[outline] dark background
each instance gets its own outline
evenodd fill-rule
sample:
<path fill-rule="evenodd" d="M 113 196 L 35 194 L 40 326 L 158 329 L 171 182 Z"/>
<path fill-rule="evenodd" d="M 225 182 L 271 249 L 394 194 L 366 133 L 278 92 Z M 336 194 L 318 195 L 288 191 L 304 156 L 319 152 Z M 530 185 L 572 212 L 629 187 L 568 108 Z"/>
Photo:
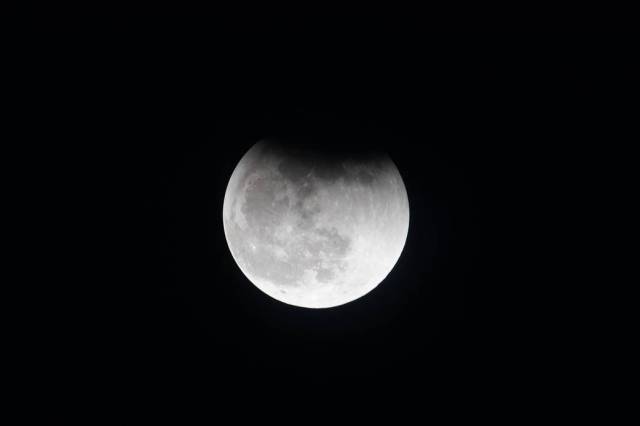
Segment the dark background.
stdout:
<path fill-rule="evenodd" d="M 179 152 L 179 156 L 160 170 L 172 174 L 148 201 L 150 207 L 143 215 L 143 259 L 149 263 L 143 285 L 148 292 L 150 312 L 145 310 L 145 328 L 153 337 L 149 343 L 176 356 L 199 361 L 213 372 L 219 367 L 208 365 L 210 357 L 235 370 L 233 374 L 252 380 L 330 382 L 345 380 L 379 380 L 397 375 L 420 374 L 414 368 L 440 340 L 454 339 L 448 330 L 461 326 L 464 315 L 464 283 L 473 270 L 471 250 L 474 214 L 471 188 L 466 179 L 464 165 L 454 159 L 445 159 L 428 147 L 418 147 L 404 141 L 417 138 L 417 130 L 387 121 L 357 121 L 322 115 L 320 120 L 306 113 L 286 119 L 224 120 L 216 121 L 201 142 Z M 230 255 L 224 236 L 220 217 L 225 188 L 231 172 L 244 152 L 260 138 L 301 132 L 300 139 L 305 141 L 304 133 L 325 132 L 328 125 L 339 139 L 343 139 L 353 147 L 358 141 L 363 148 L 374 143 L 384 145 L 402 172 L 411 198 L 411 233 L 401 262 L 382 286 L 360 302 L 328 310 L 308 310 L 285 305 L 266 297 L 246 280 Z M 167 146 L 172 156 L 177 153 L 174 145 Z M 149 184 L 157 185 L 155 174 Z"/>
<path fill-rule="evenodd" d="M 100 31 L 47 29 L 35 44 L 39 64 L 29 71 L 38 96 L 34 107 L 45 114 L 40 129 L 53 136 L 41 147 L 41 160 L 57 179 L 41 183 L 55 210 L 48 221 L 73 247 L 73 271 L 78 280 L 54 295 L 64 301 L 55 317 L 65 318 L 63 325 L 48 325 L 44 347 L 52 354 L 41 368 L 52 390 L 61 382 L 80 391 L 81 397 L 136 405 L 181 399 L 234 407 L 250 400 L 268 407 L 369 406 L 438 405 L 441 398 L 450 406 L 482 406 L 486 402 L 516 405 L 541 385 L 551 392 L 548 374 L 568 359 L 559 348 L 567 335 L 554 331 L 547 310 L 536 303 L 541 297 L 552 304 L 561 296 L 553 278 L 540 276 L 539 267 L 559 261 L 555 252 L 563 237 L 543 241 L 548 217 L 563 218 L 558 202 L 572 195 L 554 178 L 581 155 L 575 147 L 595 138 L 594 106 L 603 89 L 595 76 L 601 62 L 590 55 L 594 50 L 615 56 L 601 39 L 568 35 L 489 35 L 403 31 L 365 33 L 345 31 L 299 38 L 281 30 L 210 32 L 193 30 L 187 24 L 169 29 L 147 23 L 143 26 L 101 26 Z M 399 168 L 408 192 L 411 216 L 407 244 L 391 274 L 370 294 L 345 306 L 313 311 L 283 304 L 264 295 L 244 277 L 231 256 L 224 237 L 221 214 L 224 192 L 230 175 L 243 154 L 260 138 L 285 136 L 291 139 L 329 138 L 355 150 L 375 144 L 384 148 Z"/>

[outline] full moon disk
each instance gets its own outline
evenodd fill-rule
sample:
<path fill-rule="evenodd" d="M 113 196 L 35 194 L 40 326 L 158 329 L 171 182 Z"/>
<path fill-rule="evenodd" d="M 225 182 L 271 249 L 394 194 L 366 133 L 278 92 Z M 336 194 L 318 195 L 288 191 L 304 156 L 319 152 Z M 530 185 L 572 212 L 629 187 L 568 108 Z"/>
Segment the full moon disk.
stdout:
<path fill-rule="evenodd" d="M 409 222 L 409 205 L 406 190 L 399 172 L 389 157 L 383 154 L 366 154 L 338 151 L 327 152 L 320 149 L 302 149 L 271 141 L 261 141 L 252 147 L 242 158 L 232 174 L 226 190 L 223 209 L 223 222 L 226 239 L 233 257 L 246 277 L 264 293 L 287 304 L 310 308 L 326 308 L 341 305 L 362 297 L 376 287 L 389 273 L 399 258 L 407 237 Z"/>

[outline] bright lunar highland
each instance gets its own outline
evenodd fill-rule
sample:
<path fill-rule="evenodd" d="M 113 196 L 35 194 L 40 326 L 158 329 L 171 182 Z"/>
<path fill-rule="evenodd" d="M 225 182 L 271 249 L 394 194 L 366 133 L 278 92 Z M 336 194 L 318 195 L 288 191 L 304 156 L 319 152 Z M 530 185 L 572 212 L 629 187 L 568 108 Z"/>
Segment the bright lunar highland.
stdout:
<path fill-rule="evenodd" d="M 242 158 L 233 172 L 226 190 L 223 208 L 223 222 L 226 239 L 233 257 L 244 274 L 258 289 L 281 302 L 307 308 L 326 308 L 341 305 L 362 297 L 376 287 L 390 272 L 401 255 L 407 236 L 409 224 L 409 203 L 402 177 L 392 160 L 385 154 L 365 155 L 337 151 L 325 152 L 320 149 L 299 148 L 274 141 L 263 140 L 254 145 Z"/>

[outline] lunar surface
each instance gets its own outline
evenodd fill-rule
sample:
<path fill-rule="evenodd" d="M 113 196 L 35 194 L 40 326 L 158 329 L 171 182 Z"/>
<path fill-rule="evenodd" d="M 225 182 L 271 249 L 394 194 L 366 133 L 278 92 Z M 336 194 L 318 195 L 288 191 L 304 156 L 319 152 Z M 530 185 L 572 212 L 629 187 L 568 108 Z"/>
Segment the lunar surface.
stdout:
<path fill-rule="evenodd" d="M 341 305 L 362 297 L 376 287 L 390 272 L 401 255 L 407 236 L 409 224 L 409 205 L 406 190 L 399 171 L 387 155 L 356 155 L 297 148 L 266 140 L 257 143 L 242 158 L 233 172 L 226 190 L 223 209 L 223 222 L 226 239 L 233 257 L 244 274 L 258 289 L 281 302 L 307 308 L 326 308 Z"/>

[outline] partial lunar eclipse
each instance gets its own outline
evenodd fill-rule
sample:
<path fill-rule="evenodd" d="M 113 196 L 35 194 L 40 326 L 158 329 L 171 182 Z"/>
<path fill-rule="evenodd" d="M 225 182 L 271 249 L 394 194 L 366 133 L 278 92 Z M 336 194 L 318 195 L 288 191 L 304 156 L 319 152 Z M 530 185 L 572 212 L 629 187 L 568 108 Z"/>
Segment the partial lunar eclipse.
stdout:
<path fill-rule="evenodd" d="M 223 208 L 223 222 L 226 239 L 232 255 L 242 272 L 258 289 L 281 302 L 307 308 L 328 308 L 348 303 L 369 293 L 388 275 L 401 255 L 407 236 L 409 224 L 409 204 L 406 190 L 398 169 L 387 155 L 295 146 L 274 141 L 263 140 L 254 145 L 242 158 L 233 172 L 226 190 Z"/>

